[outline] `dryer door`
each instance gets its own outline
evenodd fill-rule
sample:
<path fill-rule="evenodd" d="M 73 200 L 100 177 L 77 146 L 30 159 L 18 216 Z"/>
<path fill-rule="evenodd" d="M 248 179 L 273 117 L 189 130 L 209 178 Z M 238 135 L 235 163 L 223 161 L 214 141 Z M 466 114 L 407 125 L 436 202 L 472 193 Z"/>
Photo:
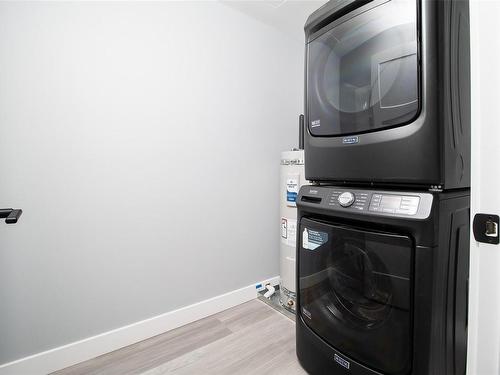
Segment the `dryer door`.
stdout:
<path fill-rule="evenodd" d="M 300 245 L 298 259 L 299 314 L 310 329 L 338 351 L 366 366 L 387 374 L 399 374 L 409 370 L 411 363 L 412 336 L 411 325 L 411 275 L 413 244 L 409 237 L 392 234 L 367 231 L 302 218 L 300 228 Z"/>
<path fill-rule="evenodd" d="M 335 136 L 369 132 L 410 123 L 417 116 L 419 107 L 419 83 L 417 31 L 417 1 L 393 0 L 363 12 L 347 20 L 339 20 L 324 29 L 331 28 L 309 43 L 307 47 L 307 72 L 306 89 L 309 132 L 315 136 Z"/>

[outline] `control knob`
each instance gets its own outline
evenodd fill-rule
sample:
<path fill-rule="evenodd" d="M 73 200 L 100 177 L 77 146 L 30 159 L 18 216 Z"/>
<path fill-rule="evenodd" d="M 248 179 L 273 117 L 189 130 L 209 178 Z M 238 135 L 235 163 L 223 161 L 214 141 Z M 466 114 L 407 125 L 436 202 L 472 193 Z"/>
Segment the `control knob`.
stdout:
<path fill-rule="evenodd" d="M 344 192 L 338 197 L 338 201 L 341 206 L 344 207 L 348 207 L 352 205 L 355 201 L 355 197 L 353 193 L 349 192 Z"/>

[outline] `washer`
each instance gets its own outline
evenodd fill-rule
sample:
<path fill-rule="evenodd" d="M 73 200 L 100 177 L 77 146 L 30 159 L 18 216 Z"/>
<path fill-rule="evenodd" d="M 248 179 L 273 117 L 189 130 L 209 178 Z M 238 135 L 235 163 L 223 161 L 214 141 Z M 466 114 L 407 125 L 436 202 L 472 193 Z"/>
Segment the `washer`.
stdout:
<path fill-rule="evenodd" d="M 467 338 L 467 298 L 469 259 L 469 191 L 433 193 L 418 191 L 397 191 L 329 186 L 303 186 L 297 200 L 298 213 L 297 264 L 297 355 L 302 366 L 311 374 L 331 374 L 378 375 L 382 374 L 441 375 L 465 375 Z"/>

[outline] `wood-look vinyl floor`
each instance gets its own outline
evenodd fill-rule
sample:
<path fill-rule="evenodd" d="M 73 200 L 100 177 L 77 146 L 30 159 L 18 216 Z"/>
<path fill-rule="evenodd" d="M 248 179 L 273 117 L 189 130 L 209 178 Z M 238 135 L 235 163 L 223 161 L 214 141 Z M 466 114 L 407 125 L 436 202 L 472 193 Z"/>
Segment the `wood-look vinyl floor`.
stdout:
<path fill-rule="evenodd" d="M 81 374 L 104 375 L 126 375 L 130 374 L 153 375 L 171 374 L 176 375 L 210 374 L 225 375 L 245 374 L 288 375 L 306 374 L 299 364 L 295 354 L 295 323 L 259 300 L 254 300 L 179 328 L 93 359 L 53 373 L 53 375 L 76 375 Z"/>

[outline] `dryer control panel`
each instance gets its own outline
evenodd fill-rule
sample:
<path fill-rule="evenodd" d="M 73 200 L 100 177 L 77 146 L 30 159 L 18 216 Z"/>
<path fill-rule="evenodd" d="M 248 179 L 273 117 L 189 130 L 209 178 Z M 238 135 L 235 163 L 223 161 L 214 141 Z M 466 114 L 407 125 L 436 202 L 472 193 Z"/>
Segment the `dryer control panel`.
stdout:
<path fill-rule="evenodd" d="M 425 219 L 429 217 L 431 211 L 433 199 L 433 195 L 429 193 L 415 192 L 381 191 L 368 189 L 364 190 L 327 186 L 305 186 L 301 188 L 299 195 L 299 204 L 324 208 L 331 210 L 336 210 L 371 215 L 378 215 L 400 217 L 419 219 Z"/>

